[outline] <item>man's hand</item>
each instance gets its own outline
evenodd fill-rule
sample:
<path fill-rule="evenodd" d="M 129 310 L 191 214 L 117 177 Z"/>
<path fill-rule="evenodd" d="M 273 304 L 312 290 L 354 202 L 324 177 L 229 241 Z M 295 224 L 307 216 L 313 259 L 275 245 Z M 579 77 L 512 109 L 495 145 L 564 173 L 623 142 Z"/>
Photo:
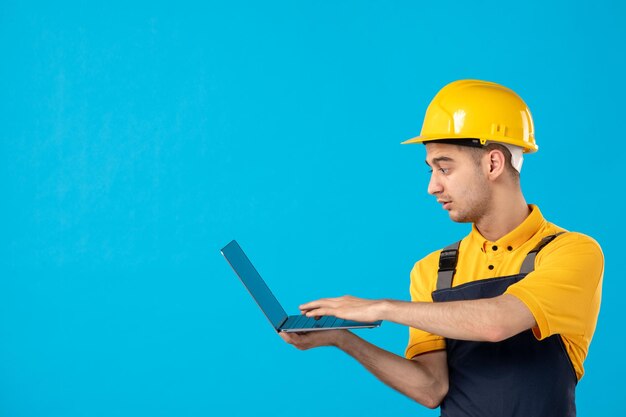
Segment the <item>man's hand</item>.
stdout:
<path fill-rule="evenodd" d="M 424 353 L 410 360 L 379 348 L 347 330 L 326 330 L 303 333 L 278 333 L 284 340 L 299 349 L 304 350 L 321 346 L 335 346 L 352 356 L 383 382 L 420 403 L 432 408 L 437 407 L 445 396 L 448 389 L 447 355 L 445 350 Z"/>
<path fill-rule="evenodd" d="M 321 331 L 315 331 L 303 333 L 283 332 L 279 333 L 280 337 L 288 343 L 293 345 L 300 350 L 306 350 L 322 346 L 339 346 L 340 340 L 342 337 L 350 333 L 346 330 L 325 330 Z"/>
<path fill-rule="evenodd" d="M 301 313 L 309 317 L 325 316 L 326 315 L 334 316 L 342 319 L 366 322 L 381 320 L 385 306 L 385 300 L 371 300 L 348 296 L 334 298 L 326 298 L 306 303 L 300 306 Z"/>

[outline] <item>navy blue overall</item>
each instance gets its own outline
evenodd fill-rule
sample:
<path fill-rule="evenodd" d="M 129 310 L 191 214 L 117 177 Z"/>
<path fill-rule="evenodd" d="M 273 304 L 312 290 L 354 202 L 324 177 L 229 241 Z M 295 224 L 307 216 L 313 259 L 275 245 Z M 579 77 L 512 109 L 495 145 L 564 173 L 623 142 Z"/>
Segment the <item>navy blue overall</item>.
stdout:
<path fill-rule="evenodd" d="M 577 378 L 571 362 L 559 335 L 553 335 L 541 341 L 536 340 L 531 329 L 505 340 L 495 343 L 446 339 L 446 346 L 449 375 L 449 390 L 441 405 L 441 417 L 565 417 L 575 416 L 575 390 Z M 435 302 L 479 299 L 495 297 L 504 293 L 509 286 L 521 280 L 534 269 L 535 255 L 558 235 L 552 235 L 544 238 L 526 257 L 519 274 L 480 280 L 453 287 L 452 282 L 458 257 L 459 242 L 445 248 L 440 255 L 437 289 L 432 295 Z"/>

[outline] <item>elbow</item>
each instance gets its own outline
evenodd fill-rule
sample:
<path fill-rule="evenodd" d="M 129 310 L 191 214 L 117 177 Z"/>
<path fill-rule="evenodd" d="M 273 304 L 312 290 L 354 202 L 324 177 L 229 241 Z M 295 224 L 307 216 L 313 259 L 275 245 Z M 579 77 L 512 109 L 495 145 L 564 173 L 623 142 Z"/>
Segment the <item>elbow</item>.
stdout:
<path fill-rule="evenodd" d="M 426 401 L 421 404 L 430 409 L 435 409 L 439 407 L 443 399 L 444 398 L 438 399 L 434 398 L 430 401 Z"/>
<path fill-rule="evenodd" d="M 423 405 L 430 409 L 435 409 L 440 406 L 440 405 L 447 394 L 448 390 L 447 384 L 438 388 L 435 392 L 434 390 Z"/>
<path fill-rule="evenodd" d="M 521 332 L 536 326 L 536 321 L 530 310 L 519 300 L 511 295 L 506 294 L 490 299 L 483 301 L 489 304 L 486 316 L 484 318 L 482 330 L 483 341 L 492 342 L 501 342 L 518 334 Z"/>
<path fill-rule="evenodd" d="M 415 392 L 415 395 L 410 396 L 412 399 L 422 405 L 430 409 L 435 409 L 439 407 L 448 392 L 448 381 L 447 380 L 443 381 L 436 381 L 427 389 L 422 388 Z"/>
<path fill-rule="evenodd" d="M 513 336 L 520 332 L 513 332 L 509 326 L 503 325 L 498 326 L 491 326 L 490 328 L 486 329 L 483 335 L 484 341 L 489 342 L 495 343 L 503 341 Z"/>
<path fill-rule="evenodd" d="M 490 342 L 495 343 L 500 342 L 508 338 L 508 337 L 503 330 L 504 329 L 498 328 L 492 328 L 485 331 L 484 335 L 483 335 L 486 342 Z"/>

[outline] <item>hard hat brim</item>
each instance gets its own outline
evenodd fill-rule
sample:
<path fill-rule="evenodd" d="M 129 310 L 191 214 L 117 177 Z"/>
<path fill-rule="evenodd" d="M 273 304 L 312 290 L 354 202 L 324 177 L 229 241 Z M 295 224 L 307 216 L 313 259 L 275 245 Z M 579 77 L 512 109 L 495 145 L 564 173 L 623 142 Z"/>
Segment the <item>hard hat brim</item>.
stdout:
<path fill-rule="evenodd" d="M 417 137 L 412 138 L 405 141 L 401 142 L 401 144 L 407 144 L 422 143 L 427 140 L 429 139 L 421 136 L 417 136 Z"/>
<path fill-rule="evenodd" d="M 422 135 L 409 139 L 400 144 L 408 144 L 421 143 L 433 141 L 456 141 L 454 140 L 464 141 L 469 139 L 473 139 L 466 136 L 459 137 L 455 137 L 448 135 L 441 135 L 433 136 L 431 135 L 427 136 Z"/>
<path fill-rule="evenodd" d="M 451 137 L 447 135 L 443 136 L 419 136 L 406 140 L 400 144 L 408 144 L 423 143 L 433 141 L 444 141 L 448 143 L 452 143 L 456 140 L 462 141 L 470 138 L 464 137 Z M 481 142 L 486 141 L 497 143 L 503 143 L 521 147 L 524 153 L 533 153 L 537 151 L 538 147 L 535 143 L 527 144 L 531 146 L 520 146 L 517 141 L 508 139 L 500 138 L 481 138 Z"/>

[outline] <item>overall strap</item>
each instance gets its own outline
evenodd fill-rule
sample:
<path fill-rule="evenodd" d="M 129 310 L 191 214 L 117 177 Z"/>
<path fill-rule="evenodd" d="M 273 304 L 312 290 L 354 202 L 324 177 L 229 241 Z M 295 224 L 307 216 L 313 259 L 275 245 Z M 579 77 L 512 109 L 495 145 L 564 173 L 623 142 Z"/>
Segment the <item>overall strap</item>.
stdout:
<path fill-rule="evenodd" d="M 444 248 L 440 253 L 437 285 L 436 290 L 451 288 L 453 278 L 456 268 L 458 257 L 458 251 L 461 241 L 458 241 Z"/>
<path fill-rule="evenodd" d="M 459 241 L 446 247 L 440 252 L 439 265 L 436 290 L 451 288 L 453 277 L 456 271 L 460 241 Z M 527 274 L 533 271 L 536 255 L 542 248 L 564 232 L 554 234 L 544 237 L 527 255 L 522 264 L 520 270 L 520 274 Z"/>
<path fill-rule="evenodd" d="M 538 252 L 545 246 L 557 237 L 566 232 L 560 232 L 552 235 L 546 236 L 529 252 L 524 260 L 520 269 L 520 274 L 527 274 L 533 271 L 535 266 L 535 259 Z"/>

